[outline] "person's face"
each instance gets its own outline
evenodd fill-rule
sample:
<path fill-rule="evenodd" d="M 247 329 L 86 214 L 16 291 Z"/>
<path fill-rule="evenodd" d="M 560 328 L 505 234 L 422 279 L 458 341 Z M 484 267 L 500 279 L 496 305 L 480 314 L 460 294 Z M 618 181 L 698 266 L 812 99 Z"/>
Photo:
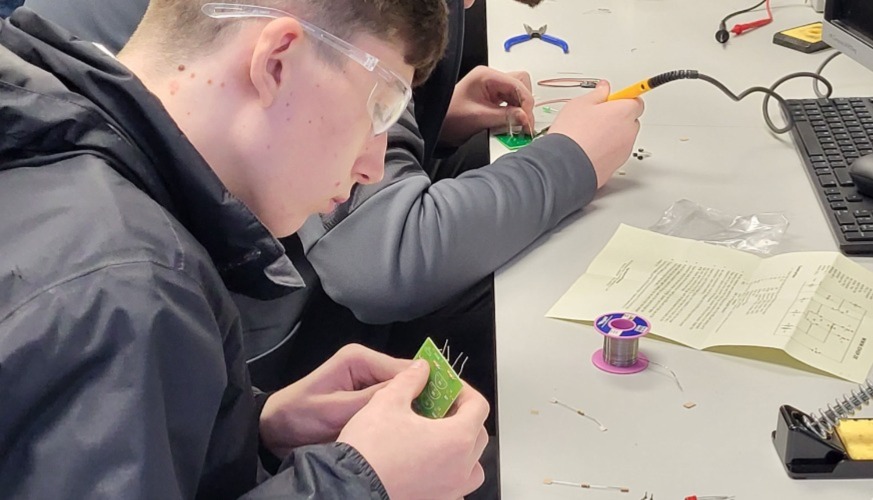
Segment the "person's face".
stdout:
<path fill-rule="evenodd" d="M 464 0 L 464 5 L 465 9 L 469 9 L 475 2 L 475 0 Z"/>
<path fill-rule="evenodd" d="M 274 235 L 281 237 L 297 231 L 311 214 L 330 212 L 347 199 L 355 183 L 368 184 L 378 182 L 383 176 L 388 134 L 374 136 L 368 101 L 378 76 L 345 56 L 338 55 L 339 65 L 328 63 L 319 58 L 315 48 L 307 41 L 305 50 L 296 52 L 293 58 L 294 63 L 270 68 L 279 82 L 273 100 L 263 112 L 267 118 L 258 127 L 261 137 L 250 137 L 247 157 L 257 158 L 245 176 L 245 187 L 239 195 Z M 408 82 L 413 79 L 414 69 L 403 61 L 402 47 L 368 36 L 359 36 L 349 42 L 378 58 L 381 64 Z"/>

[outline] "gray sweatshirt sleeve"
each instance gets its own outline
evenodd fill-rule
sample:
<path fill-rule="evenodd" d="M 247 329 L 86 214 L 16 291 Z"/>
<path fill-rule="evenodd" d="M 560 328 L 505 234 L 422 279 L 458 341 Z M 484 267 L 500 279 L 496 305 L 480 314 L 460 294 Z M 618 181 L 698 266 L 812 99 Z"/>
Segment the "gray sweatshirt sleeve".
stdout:
<path fill-rule="evenodd" d="M 432 184 L 419 165 L 420 137 L 408 112 L 391 133 L 386 161 L 386 178 L 377 186 L 364 186 L 352 197 L 350 211 L 338 222 L 330 221 L 313 230 L 312 220 L 301 233 L 304 243 L 311 247 L 307 256 L 321 278 L 325 292 L 335 301 L 349 308 L 361 320 L 370 324 L 406 320 L 434 311 L 467 288 L 494 271 L 568 215 L 590 203 L 596 190 L 596 176 L 588 157 L 574 141 L 560 134 L 550 134 L 519 151 L 502 157 L 490 165 Z"/>

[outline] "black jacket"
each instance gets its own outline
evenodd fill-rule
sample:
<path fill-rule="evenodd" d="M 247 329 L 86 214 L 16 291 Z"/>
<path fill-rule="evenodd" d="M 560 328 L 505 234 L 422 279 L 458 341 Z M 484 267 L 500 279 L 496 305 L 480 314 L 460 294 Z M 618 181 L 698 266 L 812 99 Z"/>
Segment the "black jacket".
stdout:
<path fill-rule="evenodd" d="M 0 26 L 0 492 L 6 498 L 231 498 L 245 494 L 278 498 L 386 498 L 385 491 L 373 470 L 352 447 L 335 443 L 301 448 L 284 462 L 279 474 L 265 481 L 258 460 L 258 406 L 246 372 L 239 315 L 227 289 L 259 298 L 279 297 L 303 283 L 281 246 L 240 201 L 232 197 L 154 97 L 123 66 L 88 42 L 76 41 L 22 8 Z"/>

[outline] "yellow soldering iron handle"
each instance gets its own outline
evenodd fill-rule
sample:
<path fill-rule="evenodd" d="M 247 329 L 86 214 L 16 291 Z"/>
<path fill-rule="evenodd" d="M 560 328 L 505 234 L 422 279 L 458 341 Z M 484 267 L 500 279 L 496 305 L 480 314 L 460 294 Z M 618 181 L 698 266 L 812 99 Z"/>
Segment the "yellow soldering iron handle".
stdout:
<path fill-rule="evenodd" d="M 611 101 L 619 99 L 630 99 L 638 97 L 642 94 L 650 90 L 649 79 L 646 79 L 613 93 L 608 96 L 607 101 Z"/>

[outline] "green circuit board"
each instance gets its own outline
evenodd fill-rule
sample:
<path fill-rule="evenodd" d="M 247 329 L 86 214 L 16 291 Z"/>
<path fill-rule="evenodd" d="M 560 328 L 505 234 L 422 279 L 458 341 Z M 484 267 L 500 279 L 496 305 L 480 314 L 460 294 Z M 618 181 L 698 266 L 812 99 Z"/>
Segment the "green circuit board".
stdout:
<path fill-rule="evenodd" d="M 427 384 L 422 392 L 413 402 L 413 409 L 419 414 L 428 418 L 437 419 L 445 416 L 458 396 L 463 386 L 461 380 L 448 361 L 434 343 L 432 339 L 428 337 L 417 353 L 414 359 L 423 359 L 429 362 L 430 370 Z"/>
<path fill-rule="evenodd" d="M 525 134 L 519 134 L 510 136 L 509 134 L 499 134 L 495 136 L 505 147 L 512 151 L 517 150 L 530 144 L 533 140 L 532 136 Z"/>

